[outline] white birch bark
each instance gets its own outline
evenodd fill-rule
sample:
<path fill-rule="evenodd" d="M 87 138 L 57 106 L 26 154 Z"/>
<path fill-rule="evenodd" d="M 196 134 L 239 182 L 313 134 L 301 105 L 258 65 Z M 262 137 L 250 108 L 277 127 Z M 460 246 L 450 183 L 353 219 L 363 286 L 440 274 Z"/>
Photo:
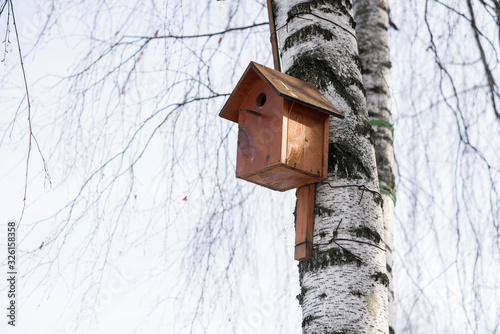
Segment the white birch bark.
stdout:
<path fill-rule="evenodd" d="M 345 186 L 332 188 L 327 183 L 317 184 L 316 192 L 313 258 L 299 264 L 301 292 L 297 297 L 303 312 L 303 333 L 388 333 L 386 260 L 384 250 L 381 198 L 377 194 L 360 190 L 359 185 L 378 191 L 377 169 L 375 160 L 373 132 L 369 123 L 360 68 L 351 2 L 347 0 L 316 0 L 312 1 L 296 0 L 273 1 L 282 55 L 282 71 L 313 84 L 346 116 L 344 120 L 330 119 L 329 171 L 328 182 L 334 186 Z M 345 239 L 330 242 L 332 238 Z"/>
<path fill-rule="evenodd" d="M 393 326 L 393 308 L 392 261 L 395 194 L 395 183 L 393 171 L 393 139 L 392 120 L 390 106 L 390 94 L 389 85 L 391 64 L 390 59 L 388 40 L 389 12 L 387 1 L 383 0 L 356 0 L 354 4 L 354 8 L 359 54 L 362 66 L 363 83 L 366 90 L 367 107 L 369 116 L 375 133 L 375 149 L 380 190 L 383 197 L 383 215 L 385 234 L 387 269 L 387 275 L 389 279 L 388 307 L 389 313 L 389 327 L 390 333 L 394 333 Z"/>

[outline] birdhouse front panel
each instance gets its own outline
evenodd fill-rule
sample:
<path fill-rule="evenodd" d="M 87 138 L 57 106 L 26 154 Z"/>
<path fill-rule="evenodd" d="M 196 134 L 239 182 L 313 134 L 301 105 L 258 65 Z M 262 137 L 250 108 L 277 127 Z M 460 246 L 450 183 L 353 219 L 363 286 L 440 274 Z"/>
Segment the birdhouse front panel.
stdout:
<path fill-rule="evenodd" d="M 243 102 L 240 107 L 238 119 L 237 170 L 236 171 L 237 177 L 253 173 L 280 162 L 281 158 L 281 143 L 283 116 L 281 110 L 282 99 L 263 81 L 259 79 L 254 85 Z"/>

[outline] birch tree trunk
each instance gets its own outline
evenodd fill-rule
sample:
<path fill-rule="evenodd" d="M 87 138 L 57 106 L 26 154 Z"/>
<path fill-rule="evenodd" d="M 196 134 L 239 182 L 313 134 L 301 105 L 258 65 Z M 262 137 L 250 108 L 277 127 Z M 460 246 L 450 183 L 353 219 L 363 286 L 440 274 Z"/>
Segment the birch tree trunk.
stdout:
<path fill-rule="evenodd" d="M 344 120 L 330 119 L 330 131 L 328 181 L 317 185 L 316 192 L 313 259 L 299 263 L 301 292 L 297 297 L 303 309 L 303 333 L 388 333 L 386 259 L 384 249 L 382 212 L 374 149 L 374 139 L 367 112 L 351 4 L 350 0 L 274 1 L 273 9 L 276 19 L 282 56 L 282 68 L 283 72 L 314 84 L 345 116 Z"/>
<path fill-rule="evenodd" d="M 396 200 L 395 191 L 395 178 L 393 172 L 393 130 L 390 106 L 390 93 L 389 89 L 390 71 L 391 66 L 388 41 L 389 13 L 389 8 L 386 0 L 356 0 L 354 4 L 354 8 L 359 54 L 362 66 L 363 83 L 366 91 L 367 108 L 371 124 L 375 133 L 375 150 L 380 191 L 383 198 L 383 218 L 384 222 L 387 268 L 386 272 L 389 280 L 388 303 L 389 327 L 390 333 L 394 333 L 393 326 L 393 303 L 394 297 L 392 283 L 392 258 L 393 240 L 394 208 Z"/>

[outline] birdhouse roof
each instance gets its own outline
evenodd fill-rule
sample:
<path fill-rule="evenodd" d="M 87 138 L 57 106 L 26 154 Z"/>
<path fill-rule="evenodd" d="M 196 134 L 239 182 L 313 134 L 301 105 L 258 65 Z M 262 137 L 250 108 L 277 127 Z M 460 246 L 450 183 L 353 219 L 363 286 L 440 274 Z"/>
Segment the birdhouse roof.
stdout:
<path fill-rule="evenodd" d="M 263 80 L 273 88 L 279 96 L 336 117 L 344 118 L 344 115 L 331 104 L 313 85 L 288 75 L 253 62 L 250 63 L 219 114 L 220 117 L 224 118 L 237 123 L 238 119 L 239 108 L 252 88 L 256 80 Z"/>

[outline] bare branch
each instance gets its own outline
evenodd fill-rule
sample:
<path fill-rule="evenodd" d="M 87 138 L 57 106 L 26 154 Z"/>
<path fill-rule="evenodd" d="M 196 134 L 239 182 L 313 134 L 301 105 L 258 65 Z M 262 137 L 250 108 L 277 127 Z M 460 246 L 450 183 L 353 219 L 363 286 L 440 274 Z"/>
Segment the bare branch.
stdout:
<path fill-rule="evenodd" d="M 141 39 L 145 39 L 149 40 L 154 39 L 191 39 L 196 38 L 211 37 L 225 34 L 229 32 L 236 31 L 240 31 L 250 29 L 261 26 L 268 25 L 268 22 L 263 22 L 261 23 L 257 23 L 250 25 L 241 27 L 229 28 L 225 30 L 217 32 L 211 33 L 200 34 L 192 35 L 162 35 L 146 36 L 124 35 L 123 38 L 135 38 L 139 40 Z"/>
<path fill-rule="evenodd" d="M 7 0 L 10 6 L 10 10 L 12 14 L 13 23 L 18 49 L 19 58 L 22 71 L 25 91 L 25 95 L 27 103 L 27 117 L 29 130 L 28 149 L 26 161 L 25 178 L 23 205 L 20 217 L 18 222 L 17 229 L 20 225 L 26 208 L 26 204 L 28 188 L 28 183 L 29 165 L 32 147 L 32 139 L 35 140 L 37 147 L 39 153 L 43 161 L 44 165 L 44 169 L 46 178 L 50 180 L 50 177 L 48 172 L 46 163 L 40 148 L 33 132 L 32 126 L 31 111 L 31 104 L 25 68 L 20 43 L 19 37 L 12 0 Z"/>
<path fill-rule="evenodd" d="M 467 0 L 467 4 L 469 9 L 469 13 L 471 17 L 470 22 L 472 28 L 474 32 L 475 39 L 481 58 L 484 68 L 488 83 L 493 110 L 499 122 L 500 120 L 500 114 L 497 108 L 496 103 L 496 97 L 500 97 L 498 91 L 498 87 L 495 81 L 492 73 L 486 58 L 484 50 L 480 40 L 478 27 L 477 29 L 475 16 L 471 0 Z"/>

